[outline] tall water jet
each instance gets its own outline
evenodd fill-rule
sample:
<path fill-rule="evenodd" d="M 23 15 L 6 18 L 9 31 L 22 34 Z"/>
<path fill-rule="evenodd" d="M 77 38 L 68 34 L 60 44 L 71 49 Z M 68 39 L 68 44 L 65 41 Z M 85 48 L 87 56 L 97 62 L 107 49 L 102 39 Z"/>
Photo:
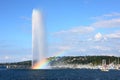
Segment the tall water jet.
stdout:
<path fill-rule="evenodd" d="M 36 64 L 41 63 L 39 62 L 46 58 L 45 53 L 46 55 L 45 48 L 46 48 L 45 43 L 45 30 L 43 24 L 43 18 L 41 17 L 43 17 L 40 11 L 36 9 L 33 9 L 32 16 L 32 51 L 33 55 L 32 66 L 33 68 Z"/>

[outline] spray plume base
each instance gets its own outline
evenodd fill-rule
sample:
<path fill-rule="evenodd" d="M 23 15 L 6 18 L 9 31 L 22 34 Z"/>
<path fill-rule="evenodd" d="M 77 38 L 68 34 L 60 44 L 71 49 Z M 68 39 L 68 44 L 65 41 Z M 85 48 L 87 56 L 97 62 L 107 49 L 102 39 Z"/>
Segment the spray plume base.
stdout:
<path fill-rule="evenodd" d="M 48 65 L 50 61 L 51 60 L 45 59 L 44 59 L 39 62 L 33 65 L 32 69 L 50 69 L 50 66 Z"/>

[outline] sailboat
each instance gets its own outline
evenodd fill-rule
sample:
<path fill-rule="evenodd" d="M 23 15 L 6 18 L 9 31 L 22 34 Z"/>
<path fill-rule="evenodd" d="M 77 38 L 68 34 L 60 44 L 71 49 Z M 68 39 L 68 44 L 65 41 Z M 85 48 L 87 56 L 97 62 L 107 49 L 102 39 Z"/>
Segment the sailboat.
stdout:
<path fill-rule="evenodd" d="M 100 67 L 101 71 L 109 71 L 108 66 L 107 64 L 106 66 L 106 60 L 104 58 L 102 61 L 102 66 L 101 69 Z"/>
<path fill-rule="evenodd" d="M 116 69 L 119 70 L 120 70 L 119 63 L 119 56 L 118 58 L 118 62 L 116 66 Z"/>

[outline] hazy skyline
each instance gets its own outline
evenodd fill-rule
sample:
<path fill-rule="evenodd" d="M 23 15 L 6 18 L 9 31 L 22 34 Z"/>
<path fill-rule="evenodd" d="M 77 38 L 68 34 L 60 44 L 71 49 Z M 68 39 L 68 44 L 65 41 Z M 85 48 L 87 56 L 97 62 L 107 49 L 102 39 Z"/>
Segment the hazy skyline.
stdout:
<path fill-rule="evenodd" d="M 65 51 L 65 53 L 64 54 L 60 54 L 60 56 L 66 56 L 91 55 L 111 55 L 120 56 L 120 4 L 119 6 L 120 1 L 118 0 L 19 0 L 21 1 L 15 0 L 3 0 L 1 1 L 0 2 L 0 33 L 0 61 L 16 61 L 32 59 L 32 19 L 31 21 L 32 14 L 32 10 L 35 8 L 40 9 L 43 14 L 44 20 L 44 24 L 46 28 L 49 52 L 47 56 L 52 56 L 56 55 L 57 52 Z"/>

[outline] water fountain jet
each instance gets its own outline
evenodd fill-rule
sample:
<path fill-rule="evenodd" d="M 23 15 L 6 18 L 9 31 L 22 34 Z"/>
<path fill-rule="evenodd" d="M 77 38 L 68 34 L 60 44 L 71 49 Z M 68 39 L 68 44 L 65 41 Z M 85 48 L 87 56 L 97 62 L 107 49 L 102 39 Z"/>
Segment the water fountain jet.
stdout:
<path fill-rule="evenodd" d="M 42 14 L 39 10 L 35 9 L 33 9 L 32 16 L 32 51 L 33 55 L 32 66 L 35 70 L 36 69 L 35 66 L 43 62 L 40 61 L 44 61 L 42 60 L 46 61 L 45 58 L 46 60 L 46 55 L 44 54 L 48 54 L 46 52 L 46 44 L 45 39 L 46 41 L 45 36 L 45 27 L 43 25 L 43 20 L 42 16 L 43 18 Z"/>

